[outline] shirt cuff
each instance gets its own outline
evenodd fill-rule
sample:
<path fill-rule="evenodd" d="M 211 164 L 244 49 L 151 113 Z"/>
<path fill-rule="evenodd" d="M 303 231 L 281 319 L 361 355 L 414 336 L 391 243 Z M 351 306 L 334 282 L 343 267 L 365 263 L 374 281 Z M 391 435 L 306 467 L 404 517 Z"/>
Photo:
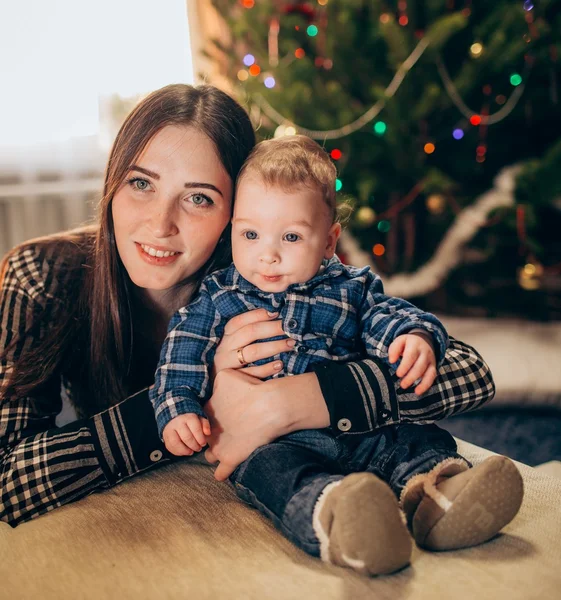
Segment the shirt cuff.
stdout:
<path fill-rule="evenodd" d="M 173 459 L 173 455 L 167 451 L 159 436 L 154 415 L 147 388 L 130 397 L 105 411 L 94 416 L 90 420 L 90 426 L 102 469 L 110 484 L 113 485 L 131 476 Z"/>
<path fill-rule="evenodd" d="M 370 358 L 362 361 L 344 364 L 331 361 L 315 364 L 312 370 L 316 373 L 330 416 L 330 425 L 336 435 L 354 435 L 367 433 L 383 426 L 399 423 L 400 418 L 395 386 L 388 368 L 381 360 Z"/>

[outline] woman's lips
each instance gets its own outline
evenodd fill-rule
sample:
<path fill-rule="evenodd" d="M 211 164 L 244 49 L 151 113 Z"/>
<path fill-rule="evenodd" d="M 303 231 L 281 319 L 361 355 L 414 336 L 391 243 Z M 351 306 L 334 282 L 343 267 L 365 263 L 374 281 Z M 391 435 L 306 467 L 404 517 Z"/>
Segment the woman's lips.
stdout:
<path fill-rule="evenodd" d="M 175 254 L 165 257 L 161 257 L 153 256 L 146 252 L 139 243 L 135 243 L 137 249 L 141 258 L 149 264 L 153 265 L 162 266 L 166 266 L 171 264 L 178 260 L 182 253 Z"/>

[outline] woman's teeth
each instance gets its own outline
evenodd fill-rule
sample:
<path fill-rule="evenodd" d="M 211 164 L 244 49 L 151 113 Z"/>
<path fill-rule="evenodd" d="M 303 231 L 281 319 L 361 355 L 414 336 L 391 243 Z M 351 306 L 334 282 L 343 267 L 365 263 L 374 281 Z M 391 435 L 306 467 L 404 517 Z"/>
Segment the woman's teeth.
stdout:
<path fill-rule="evenodd" d="M 142 249 L 148 254 L 155 257 L 167 257 L 172 255 L 179 254 L 179 252 L 166 251 L 156 250 L 153 248 L 149 246 L 142 244 L 141 245 Z"/>

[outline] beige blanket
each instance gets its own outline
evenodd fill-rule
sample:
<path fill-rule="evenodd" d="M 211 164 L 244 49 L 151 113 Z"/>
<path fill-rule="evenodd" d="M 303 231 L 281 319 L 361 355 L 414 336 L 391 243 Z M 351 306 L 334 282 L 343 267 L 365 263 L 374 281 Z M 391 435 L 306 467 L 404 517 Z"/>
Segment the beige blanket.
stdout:
<path fill-rule="evenodd" d="M 210 466 L 185 461 L 139 476 L 113 489 L 90 497 L 13 529 L 0 522 L 0 599 L 57 599 L 221 599 L 268 600 L 293 598 L 331 600 L 363 598 L 412 600 L 435 599 L 489 599 L 552 600 L 561 598 L 561 481 L 520 464 L 527 492 L 520 514 L 498 538 L 482 546 L 467 550 L 436 554 L 415 549 L 411 567 L 395 575 L 373 579 L 364 578 L 342 568 L 328 566 L 298 550 L 275 530 L 269 521 L 237 499 L 229 485 L 214 482 Z M 459 451 L 477 463 L 491 453 L 462 442 Z"/>

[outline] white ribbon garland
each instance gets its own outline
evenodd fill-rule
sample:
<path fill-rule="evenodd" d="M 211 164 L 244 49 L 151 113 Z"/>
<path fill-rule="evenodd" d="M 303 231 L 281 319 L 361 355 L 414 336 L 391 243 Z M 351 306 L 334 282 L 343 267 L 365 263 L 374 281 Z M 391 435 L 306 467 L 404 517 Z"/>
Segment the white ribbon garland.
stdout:
<path fill-rule="evenodd" d="M 438 288 L 452 270 L 462 262 L 462 250 L 487 221 L 490 212 L 497 208 L 514 206 L 515 178 L 521 167 L 516 165 L 502 169 L 494 180 L 494 187 L 477 198 L 472 205 L 461 211 L 439 245 L 432 258 L 415 272 L 410 274 L 398 274 L 383 280 L 385 292 L 389 295 L 405 298 L 423 295 L 431 292 Z M 345 255 L 348 263 L 357 266 L 371 266 L 375 272 L 376 267 L 370 254 L 362 250 L 349 231 L 344 231 L 339 242 L 341 250 Z"/>

